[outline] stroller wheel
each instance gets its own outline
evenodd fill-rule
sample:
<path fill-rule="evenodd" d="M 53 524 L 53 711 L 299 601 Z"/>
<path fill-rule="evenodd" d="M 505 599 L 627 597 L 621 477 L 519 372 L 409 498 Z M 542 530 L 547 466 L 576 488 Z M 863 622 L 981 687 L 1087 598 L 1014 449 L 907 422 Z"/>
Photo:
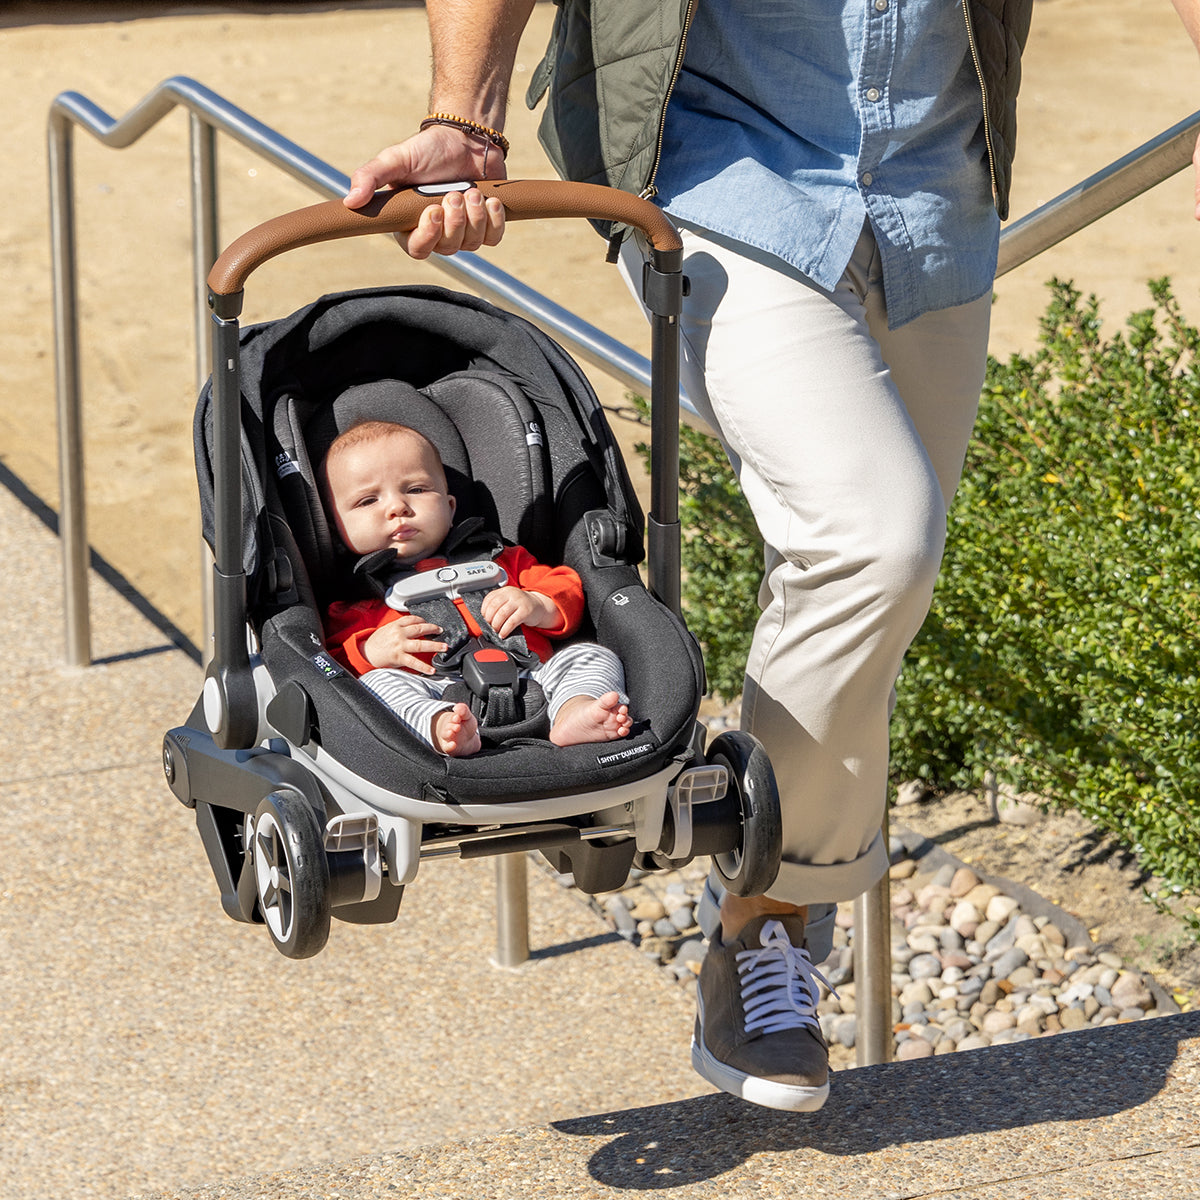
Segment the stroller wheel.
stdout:
<path fill-rule="evenodd" d="M 283 955 L 296 959 L 314 956 L 325 946 L 330 930 L 329 874 L 321 826 L 309 802 L 301 794 L 283 790 L 270 793 L 261 802 L 256 813 L 250 847 L 259 906 L 272 940 Z"/>
<path fill-rule="evenodd" d="M 742 731 L 730 731 L 717 736 L 705 756 L 711 764 L 724 764 L 729 772 L 729 792 L 726 798 L 736 805 L 735 819 L 740 819 L 740 835 L 732 850 L 712 855 L 713 865 L 728 891 L 738 896 L 763 895 L 775 881 L 781 860 L 782 838 L 779 794 L 772 766 L 764 748 L 756 738 Z"/>

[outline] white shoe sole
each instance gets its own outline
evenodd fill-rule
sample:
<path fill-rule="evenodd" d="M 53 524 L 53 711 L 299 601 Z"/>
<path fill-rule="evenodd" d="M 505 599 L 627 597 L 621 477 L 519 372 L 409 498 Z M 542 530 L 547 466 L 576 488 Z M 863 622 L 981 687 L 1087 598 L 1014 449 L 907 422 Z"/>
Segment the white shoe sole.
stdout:
<path fill-rule="evenodd" d="M 697 1073 L 721 1090 L 757 1105 L 783 1111 L 810 1112 L 820 1110 L 829 1095 L 829 1083 L 817 1086 L 787 1084 L 750 1075 L 735 1069 L 715 1058 L 700 1041 L 693 1037 L 691 1050 L 692 1064 Z"/>

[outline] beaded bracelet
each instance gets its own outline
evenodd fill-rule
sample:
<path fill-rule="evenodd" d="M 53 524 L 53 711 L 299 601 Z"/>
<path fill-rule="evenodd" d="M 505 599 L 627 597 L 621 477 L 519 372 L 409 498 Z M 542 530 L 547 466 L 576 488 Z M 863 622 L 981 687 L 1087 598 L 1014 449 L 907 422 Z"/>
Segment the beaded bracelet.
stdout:
<path fill-rule="evenodd" d="M 438 112 L 427 115 L 419 124 L 419 129 L 423 130 L 430 125 L 446 125 L 483 138 L 499 149 L 503 157 L 507 157 L 509 142 L 499 131 L 472 120 L 447 113 Z"/>

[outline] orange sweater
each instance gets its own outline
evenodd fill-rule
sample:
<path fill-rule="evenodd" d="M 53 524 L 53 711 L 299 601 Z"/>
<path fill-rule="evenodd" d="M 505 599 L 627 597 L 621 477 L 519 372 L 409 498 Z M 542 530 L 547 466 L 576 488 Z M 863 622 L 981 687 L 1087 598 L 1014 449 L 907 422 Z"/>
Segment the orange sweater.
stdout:
<path fill-rule="evenodd" d="M 504 547 L 495 561 L 506 570 L 509 584 L 547 596 L 559 611 L 560 623 L 551 629 L 520 627 L 530 650 L 544 663 L 550 656 L 553 649 L 548 639 L 568 637 L 578 629 L 583 616 L 584 598 L 581 580 L 574 570 L 566 566 L 550 567 L 540 564 L 523 546 Z M 325 625 L 327 647 L 335 659 L 358 677 L 374 668 L 362 652 L 363 643 L 379 628 L 397 619 L 401 614 L 379 597 L 355 602 L 336 601 L 327 609 Z M 428 559 L 416 565 L 418 569 L 427 570 L 446 565 L 445 559 Z M 427 662 L 433 655 L 421 655 Z"/>

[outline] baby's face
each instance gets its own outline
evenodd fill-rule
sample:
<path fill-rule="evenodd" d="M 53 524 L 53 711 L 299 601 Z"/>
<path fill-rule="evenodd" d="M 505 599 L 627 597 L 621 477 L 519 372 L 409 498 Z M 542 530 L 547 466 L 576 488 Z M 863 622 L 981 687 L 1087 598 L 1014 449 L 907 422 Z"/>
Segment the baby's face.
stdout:
<path fill-rule="evenodd" d="M 452 524 L 456 500 L 448 492 L 443 468 L 435 452 L 425 443 L 399 431 L 336 453 L 326 465 L 327 485 L 337 529 L 344 543 L 359 555 L 393 547 L 401 564 L 410 565 L 428 556 L 441 544 Z"/>

